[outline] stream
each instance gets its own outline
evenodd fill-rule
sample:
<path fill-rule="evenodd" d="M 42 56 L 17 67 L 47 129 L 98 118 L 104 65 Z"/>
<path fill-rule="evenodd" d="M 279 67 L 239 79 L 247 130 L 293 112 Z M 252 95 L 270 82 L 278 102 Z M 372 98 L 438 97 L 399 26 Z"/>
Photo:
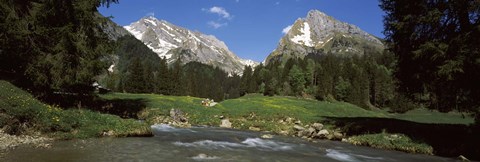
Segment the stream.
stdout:
<path fill-rule="evenodd" d="M 57 141 L 52 144 L 52 148 L 44 149 L 25 146 L 16 149 L 7 154 L 3 160 L 15 162 L 30 161 L 60 162 L 69 161 L 180 161 L 282 161 L 290 162 L 295 161 L 335 161 L 350 162 L 363 161 L 367 162 L 386 161 L 390 162 L 401 161 L 409 162 L 442 161 L 456 161 L 454 159 L 425 155 L 403 153 L 403 152 L 383 150 L 366 147 L 356 146 L 340 142 L 324 140 L 319 140 L 316 144 L 302 139 L 282 136 L 275 136 L 270 139 L 263 139 L 259 137 L 263 134 L 259 132 L 242 131 L 209 127 L 177 128 L 166 125 L 153 125 L 152 129 L 155 135 L 154 137 L 107 138 L 81 140 Z"/>

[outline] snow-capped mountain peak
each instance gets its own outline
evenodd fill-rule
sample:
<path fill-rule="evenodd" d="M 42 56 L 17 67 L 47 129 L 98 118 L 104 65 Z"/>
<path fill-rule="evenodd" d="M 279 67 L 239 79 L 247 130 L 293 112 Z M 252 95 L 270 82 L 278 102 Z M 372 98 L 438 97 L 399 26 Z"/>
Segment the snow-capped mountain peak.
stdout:
<path fill-rule="evenodd" d="M 141 41 L 161 57 L 166 59 L 170 63 L 180 58 L 183 63 L 195 61 L 219 67 L 230 73 L 241 73 L 245 65 L 254 66 L 259 64 L 250 60 L 243 60 L 230 51 L 227 46 L 223 41 L 218 40 L 215 36 L 203 34 L 199 32 L 189 30 L 172 24 L 164 20 L 159 20 L 152 16 L 149 16 L 132 23 L 124 28 Z"/>
<path fill-rule="evenodd" d="M 321 51 L 325 53 L 330 53 L 342 55 L 351 55 L 362 54 L 364 50 L 364 46 L 381 51 L 384 47 L 383 43 L 376 37 L 362 30 L 357 26 L 340 21 L 318 10 L 310 10 L 306 17 L 297 19 L 292 25 L 284 29 L 285 36 L 280 41 L 276 49 L 269 55 L 265 61 L 267 64 L 271 61 L 285 61 L 291 58 L 297 57 L 302 58 L 312 53 L 317 53 Z"/>

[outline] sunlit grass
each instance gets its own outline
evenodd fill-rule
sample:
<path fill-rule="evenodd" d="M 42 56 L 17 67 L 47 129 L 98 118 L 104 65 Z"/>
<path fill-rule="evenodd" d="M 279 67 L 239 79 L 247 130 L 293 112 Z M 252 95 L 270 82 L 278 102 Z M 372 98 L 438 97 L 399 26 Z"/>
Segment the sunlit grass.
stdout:
<path fill-rule="evenodd" d="M 350 137 L 347 141 L 355 145 L 360 145 L 383 149 L 394 150 L 407 152 L 414 153 L 419 153 L 433 155 L 433 148 L 425 143 L 419 141 L 415 141 L 408 137 L 402 134 L 391 134 L 384 132 L 376 134 L 369 134 Z"/>
<path fill-rule="evenodd" d="M 103 132 L 113 131 L 113 136 L 126 136 L 147 135 L 151 133 L 149 126 L 145 123 L 141 123 L 132 119 L 123 119 L 114 115 L 102 114 L 88 110 L 79 109 L 66 110 L 54 105 L 49 105 L 42 103 L 33 97 L 28 93 L 20 89 L 5 81 L 0 81 L 0 127 L 7 129 L 7 132 L 18 134 L 22 134 L 30 132 L 40 132 L 51 137 L 64 139 L 77 138 L 86 138 L 102 136 Z"/>

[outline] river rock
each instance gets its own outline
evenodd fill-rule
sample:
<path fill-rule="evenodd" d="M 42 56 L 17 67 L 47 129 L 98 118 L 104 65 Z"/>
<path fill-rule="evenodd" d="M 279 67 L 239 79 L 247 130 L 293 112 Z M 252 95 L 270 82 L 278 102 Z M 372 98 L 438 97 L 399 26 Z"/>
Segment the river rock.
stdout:
<path fill-rule="evenodd" d="M 221 123 L 219 127 L 226 128 L 232 128 L 232 123 L 228 120 L 230 119 L 223 119 L 222 118 Z"/>
<path fill-rule="evenodd" d="M 325 138 L 328 136 L 326 135 L 330 135 L 329 134 L 328 130 L 324 129 L 323 129 L 319 131 L 315 136 L 319 138 Z"/>
<path fill-rule="evenodd" d="M 305 130 L 305 128 L 301 126 L 297 125 L 294 125 L 293 128 L 297 131 L 301 131 Z"/>
<path fill-rule="evenodd" d="M 268 139 L 274 138 L 273 137 L 273 135 L 269 134 L 265 134 L 261 136 L 261 138 Z"/>
<path fill-rule="evenodd" d="M 249 126 L 249 130 L 256 131 L 261 131 L 261 129 L 257 127 L 251 126 L 250 128 Z"/>
<path fill-rule="evenodd" d="M 182 111 L 178 109 L 173 109 L 173 107 L 170 111 L 170 117 L 174 119 L 173 120 L 177 122 L 181 122 L 183 123 L 188 122 L 187 118 L 185 117 L 183 112 Z"/>
<path fill-rule="evenodd" d="M 314 123 L 313 122 L 312 127 L 319 131 L 322 130 L 324 125 L 320 123 Z"/>
<path fill-rule="evenodd" d="M 108 130 L 110 131 L 105 131 L 101 134 L 104 136 L 110 137 L 114 136 L 114 131 L 112 130 Z"/>
<path fill-rule="evenodd" d="M 51 139 L 47 138 L 36 135 L 35 136 L 23 135 L 18 136 L 14 135 L 10 135 L 6 133 L 1 129 L 0 130 L 0 158 L 1 160 L 1 155 L 7 151 L 16 147 L 23 144 L 32 145 L 35 147 L 47 148 L 52 146 L 48 143 L 54 139 Z"/>
<path fill-rule="evenodd" d="M 343 138 L 343 134 L 339 132 L 335 131 L 333 134 L 333 138 L 337 140 L 341 140 Z"/>
<path fill-rule="evenodd" d="M 290 117 L 287 117 L 285 120 L 285 122 L 290 123 L 288 124 L 292 123 L 294 119 Z"/>
<path fill-rule="evenodd" d="M 302 130 L 297 133 L 297 136 L 304 138 L 308 138 L 313 137 L 311 136 L 315 133 L 315 129 L 311 127 L 310 127 L 307 129 Z"/>
<path fill-rule="evenodd" d="M 278 132 L 278 134 L 283 135 L 289 135 L 289 131 L 284 130 L 280 130 L 282 131 Z"/>
<path fill-rule="evenodd" d="M 307 136 L 311 137 L 313 134 L 314 136 L 315 130 L 316 132 L 315 128 L 310 127 L 306 130 L 305 130 L 307 134 Z"/>
<path fill-rule="evenodd" d="M 196 156 L 191 158 L 198 161 L 209 160 L 214 160 L 220 158 L 215 156 L 210 156 L 206 154 L 202 153 L 201 153 Z"/>

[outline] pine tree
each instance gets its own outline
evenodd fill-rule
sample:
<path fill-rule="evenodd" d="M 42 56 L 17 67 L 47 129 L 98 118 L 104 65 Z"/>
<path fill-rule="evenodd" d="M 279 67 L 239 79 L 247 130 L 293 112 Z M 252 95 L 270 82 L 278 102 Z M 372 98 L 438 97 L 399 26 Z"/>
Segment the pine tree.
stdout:
<path fill-rule="evenodd" d="M 115 3 L 118 1 L 81 1 L 77 0 L 71 1 L 64 1 L 46 0 L 37 2 L 27 1 L 2 1 L 1 5 L 2 11 L 0 16 L 2 20 L 7 20 L 1 22 L 0 27 L 6 33 L 0 37 L 0 58 L 2 66 L 0 72 L 8 74 L 5 76 L 12 76 L 38 94 L 48 95 L 55 91 L 64 91 L 77 93 L 82 95 L 91 93 L 93 89 L 91 85 L 94 81 L 94 76 L 100 74 L 107 66 L 101 59 L 112 50 L 111 43 L 103 32 L 98 24 L 106 19 L 97 15 L 97 7 L 103 4 Z M 13 62 L 2 62 L 9 60 Z"/>
<path fill-rule="evenodd" d="M 303 73 L 300 68 L 296 65 L 293 65 L 289 73 L 289 82 L 295 95 L 302 95 L 302 94 L 304 91 L 306 82 L 304 78 L 305 77 Z"/>
<path fill-rule="evenodd" d="M 155 85 L 156 89 L 155 93 L 160 94 L 168 94 L 168 86 L 171 85 L 167 82 L 169 82 L 168 77 L 169 79 L 169 71 L 167 63 L 165 58 L 164 58 L 160 60 L 159 65 L 157 70 L 157 74 L 155 78 Z"/>
<path fill-rule="evenodd" d="M 179 96 L 185 94 L 186 90 L 185 91 L 184 81 L 185 83 L 184 77 L 183 68 L 182 64 L 181 59 L 179 59 L 173 63 L 171 70 L 170 75 L 171 95 L 175 95 Z"/>
<path fill-rule="evenodd" d="M 456 1 L 443 0 L 433 1 L 414 1 L 388 0 L 381 0 L 381 7 L 386 13 L 384 22 L 386 38 L 390 45 L 390 49 L 398 58 L 398 66 L 395 72 L 395 76 L 399 82 L 399 92 L 411 99 L 419 100 L 424 98 L 418 98 L 414 96 L 428 96 L 429 106 L 442 111 L 449 111 L 453 109 L 459 109 L 463 111 L 480 112 L 480 72 L 480 63 L 474 60 L 480 60 L 480 20 L 479 3 L 475 1 L 460 0 Z"/>
<path fill-rule="evenodd" d="M 250 89 L 252 81 L 251 81 L 253 76 L 253 72 L 251 67 L 249 66 L 245 66 L 241 80 L 240 85 L 240 95 L 242 96 L 248 93 L 251 93 Z"/>
<path fill-rule="evenodd" d="M 126 77 L 124 90 L 127 92 L 132 93 L 142 93 L 146 92 L 147 87 L 146 86 L 146 81 L 144 77 L 144 68 L 139 59 L 140 58 L 135 58 L 137 59 L 132 60 L 131 64 L 128 67 L 128 69 Z"/>

